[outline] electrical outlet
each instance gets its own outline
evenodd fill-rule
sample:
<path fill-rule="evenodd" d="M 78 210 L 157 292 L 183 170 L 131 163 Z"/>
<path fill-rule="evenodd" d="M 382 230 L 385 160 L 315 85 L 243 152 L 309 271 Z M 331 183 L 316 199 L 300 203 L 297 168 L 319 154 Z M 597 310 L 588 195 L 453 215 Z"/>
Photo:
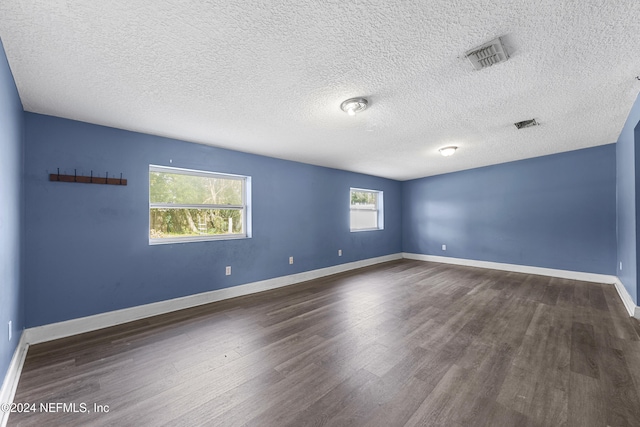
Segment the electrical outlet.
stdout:
<path fill-rule="evenodd" d="M 12 323 L 11 319 L 8 323 L 8 340 L 11 341 L 12 337 Z"/>
<path fill-rule="evenodd" d="M 292 255 L 290 258 L 289 256 L 289 264 L 293 264 L 294 263 L 294 259 Z"/>
<path fill-rule="evenodd" d="M 623 269 L 623 265 L 621 260 L 619 263 L 619 268 L 621 272 Z"/>
<path fill-rule="evenodd" d="M 342 251 L 340 248 L 338 251 L 338 256 L 342 256 Z"/>
<path fill-rule="evenodd" d="M 442 244 L 442 250 L 445 251 L 447 250 L 446 244 Z"/>
<path fill-rule="evenodd" d="M 231 275 L 231 266 L 226 266 L 225 274 L 228 276 Z"/>

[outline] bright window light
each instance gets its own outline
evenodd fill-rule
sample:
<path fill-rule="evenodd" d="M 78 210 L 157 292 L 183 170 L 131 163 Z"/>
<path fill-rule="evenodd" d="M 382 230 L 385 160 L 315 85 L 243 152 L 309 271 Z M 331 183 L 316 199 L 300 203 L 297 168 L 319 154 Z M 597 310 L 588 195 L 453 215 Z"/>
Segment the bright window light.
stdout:
<path fill-rule="evenodd" d="M 350 190 L 350 231 L 378 230 L 383 228 L 383 191 L 352 188 Z"/>

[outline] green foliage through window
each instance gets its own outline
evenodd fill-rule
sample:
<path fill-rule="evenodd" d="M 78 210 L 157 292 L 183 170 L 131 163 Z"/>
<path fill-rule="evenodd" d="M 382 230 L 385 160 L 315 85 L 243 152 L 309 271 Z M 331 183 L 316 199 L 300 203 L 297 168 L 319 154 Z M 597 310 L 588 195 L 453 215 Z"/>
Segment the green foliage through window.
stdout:
<path fill-rule="evenodd" d="M 206 240 L 213 238 L 233 237 L 246 235 L 245 225 L 246 221 L 246 178 L 242 177 L 187 170 L 178 170 L 170 168 L 150 166 L 149 180 L 150 214 L 150 223 L 149 236 L 151 241 L 167 241 L 168 239 L 180 241 L 191 240 Z"/>
<path fill-rule="evenodd" d="M 374 209 L 377 204 L 377 200 L 378 192 L 367 191 L 363 191 L 351 190 L 351 205 L 373 205 Z"/>

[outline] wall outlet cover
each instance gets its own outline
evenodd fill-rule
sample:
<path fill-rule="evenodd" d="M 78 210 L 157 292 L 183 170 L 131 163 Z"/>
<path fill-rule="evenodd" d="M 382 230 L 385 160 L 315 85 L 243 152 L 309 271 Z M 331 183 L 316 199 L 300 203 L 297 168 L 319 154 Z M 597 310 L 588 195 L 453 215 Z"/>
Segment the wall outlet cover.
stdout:
<path fill-rule="evenodd" d="M 225 273 L 226 276 L 231 275 L 231 266 L 226 266 Z"/>
<path fill-rule="evenodd" d="M 293 264 L 294 263 L 294 259 L 292 255 L 290 258 L 289 256 L 289 264 Z"/>
<path fill-rule="evenodd" d="M 443 244 L 442 246 L 442 250 L 445 251 L 447 250 L 446 244 Z"/>

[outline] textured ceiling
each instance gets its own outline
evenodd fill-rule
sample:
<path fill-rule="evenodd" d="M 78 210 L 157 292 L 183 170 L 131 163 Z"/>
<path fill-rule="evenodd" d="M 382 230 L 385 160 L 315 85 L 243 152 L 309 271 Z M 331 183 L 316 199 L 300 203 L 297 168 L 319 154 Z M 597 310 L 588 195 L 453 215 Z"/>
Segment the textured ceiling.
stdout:
<path fill-rule="evenodd" d="M 25 110 L 271 156 L 403 180 L 615 142 L 640 86 L 640 2 L 636 0 L 539 0 L 336 1 L 235 0 L 194 2 L 161 0 L 70 1 L 66 0 L 1 0 L 0 5 L 0 32 Z M 477 72 L 463 56 L 466 51 L 497 36 L 503 36 L 511 60 Z M 343 99 L 364 95 L 371 101 L 368 109 L 354 118 L 338 109 Z M 541 126 L 517 131 L 512 123 L 534 117 Z M 447 144 L 461 147 L 453 157 L 443 158 L 436 150 Z"/>

